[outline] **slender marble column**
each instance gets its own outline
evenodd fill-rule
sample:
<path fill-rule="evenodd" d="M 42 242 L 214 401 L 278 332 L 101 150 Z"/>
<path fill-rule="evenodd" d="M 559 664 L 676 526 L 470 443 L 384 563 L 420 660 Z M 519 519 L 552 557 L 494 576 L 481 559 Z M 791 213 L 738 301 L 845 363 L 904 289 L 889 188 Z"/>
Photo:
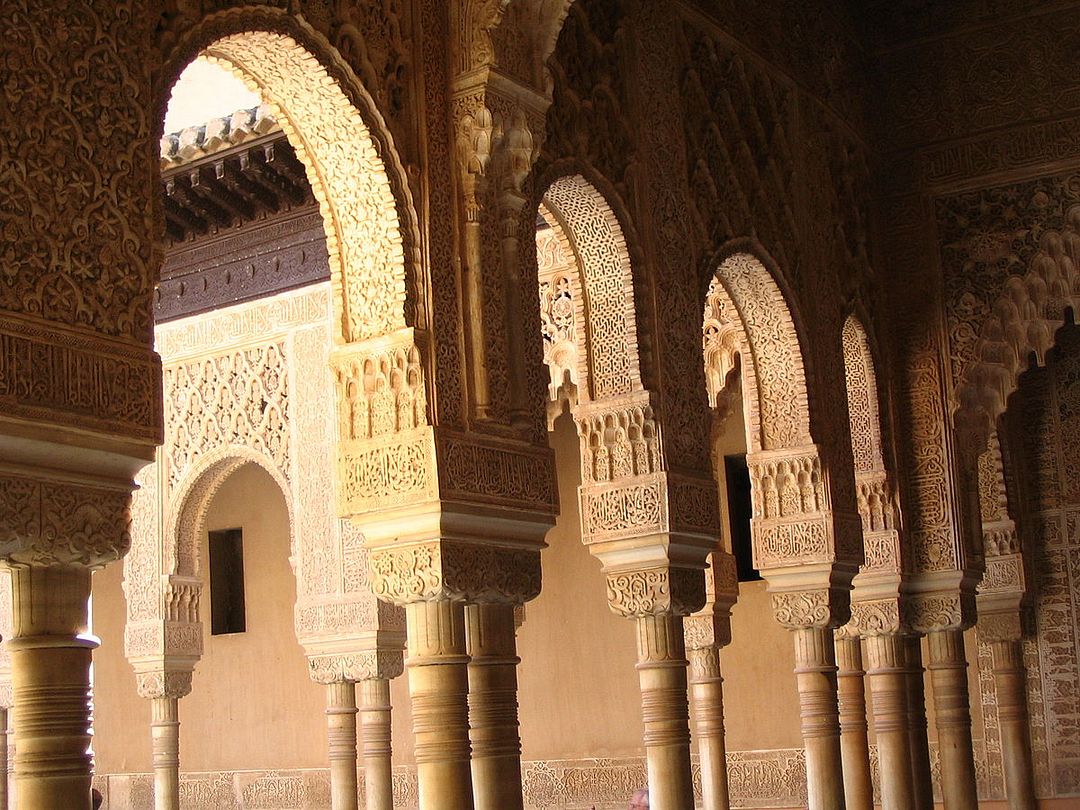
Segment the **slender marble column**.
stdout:
<path fill-rule="evenodd" d="M 638 670 L 641 693 L 649 790 L 652 805 L 661 810 L 680 810 L 694 807 L 693 785 L 691 769 L 687 690 L 687 660 L 685 656 L 683 621 L 678 615 L 639 616 L 636 620 L 638 635 Z"/>
<path fill-rule="evenodd" d="M 905 810 L 916 807 L 916 793 L 912 779 L 912 763 L 910 746 L 908 702 L 908 672 L 904 637 L 895 634 L 870 636 L 863 640 L 868 667 L 868 679 L 871 691 L 875 734 L 878 750 L 878 763 L 882 810 Z"/>
<path fill-rule="evenodd" d="M 694 735 L 698 749 L 704 810 L 729 810 L 729 794 L 727 773 L 722 680 L 720 665 L 720 653 L 716 645 L 688 651 L 690 676 L 691 710 Z"/>
<path fill-rule="evenodd" d="M 868 733 L 862 653 L 859 638 L 838 634 L 835 638 L 835 653 L 837 664 L 838 707 L 845 801 L 847 810 L 873 810 L 873 793 L 870 766 Z"/>
<path fill-rule="evenodd" d="M 8 644 L 12 662 L 14 705 L 18 720 L 15 728 L 17 803 L 19 810 L 39 810 L 46 808 L 89 810 L 92 768 L 91 743 L 91 695 L 89 674 L 92 650 L 98 646 L 98 640 L 87 634 L 90 569 L 72 566 L 40 567 L 13 567 L 14 633 Z"/>
<path fill-rule="evenodd" d="M 1010 810 L 1034 810 L 1037 806 L 1034 788 L 1034 779 L 1028 711 L 1026 697 L 1026 677 L 1020 640 L 1002 640 L 991 642 L 991 647 L 1007 796 Z"/>
<path fill-rule="evenodd" d="M 0 707 L 0 810 L 8 810 L 9 803 L 8 788 L 9 773 L 8 768 L 8 759 L 9 755 L 8 744 L 8 707 Z"/>
<path fill-rule="evenodd" d="M 326 710 L 331 791 L 331 805 L 334 810 L 358 810 L 357 749 L 357 712 L 355 684 L 351 681 L 338 681 L 327 684 L 327 706 Z"/>
<path fill-rule="evenodd" d="M 907 671 L 907 694 L 908 722 L 911 764 L 911 777 L 915 796 L 914 807 L 918 810 L 932 810 L 934 805 L 932 775 L 928 741 L 928 727 L 925 704 L 924 674 L 921 639 L 917 636 L 906 636 L 903 641 Z"/>
<path fill-rule="evenodd" d="M 941 765 L 941 781 L 945 810 L 974 810 L 978 807 L 966 670 L 967 664 L 965 655 L 963 633 L 959 630 L 943 630 L 929 633 L 929 660 Z"/>
<path fill-rule="evenodd" d="M 155 810 L 179 810 L 180 787 L 179 782 L 179 740 L 178 697 L 155 697 L 151 701 L 151 714 L 152 754 L 154 773 L 154 794 Z"/>
<path fill-rule="evenodd" d="M 469 708 L 472 750 L 472 777 L 476 810 L 520 810 L 523 806 L 518 715 L 516 667 L 520 661 L 516 654 L 514 608 L 513 604 L 468 605 L 465 610 L 468 654 Z"/>
<path fill-rule="evenodd" d="M 465 650 L 464 618 L 462 604 L 447 600 L 428 602 L 413 602 L 406 605 L 408 656 L 406 663 L 409 681 L 419 790 L 419 810 L 473 810 L 473 804 L 467 698 L 468 692 L 467 656 Z"/>
<path fill-rule="evenodd" d="M 393 810 L 392 747 L 390 681 L 384 678 L 359 681 L 358 688 L 360 697 L 359 704 L 363 756 L 365 793 L 367 810 Z"/>
<path fill-rule="evenodd" d="M 810 810 L 845 810 L 844 787 L 838 714 L 836 666 L 832 631 L 826 628 L 802 627 L 793 629 L 796 665 L 795 671 L 800 701 L 801 727 L 806 757 L 808 804 Z"/>

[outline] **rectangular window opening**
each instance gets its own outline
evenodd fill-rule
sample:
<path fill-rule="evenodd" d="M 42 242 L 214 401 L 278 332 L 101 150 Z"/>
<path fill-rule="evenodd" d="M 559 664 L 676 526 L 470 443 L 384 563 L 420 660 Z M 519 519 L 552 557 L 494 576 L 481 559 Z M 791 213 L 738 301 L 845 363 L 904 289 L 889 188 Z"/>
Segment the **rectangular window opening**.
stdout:
<path fill-rule="evenodd" d="M 245 632 L 246 628 L 243 560 L 243 533 L 241 528 L 209 531 L 209 552 L 211 615 L 211 635 L 240 633 Z"/>
<path fill-rule="evenodd" d="M 753 564 L 751 530 L 752 506 L 750 477 L 745 454 L 724 456 L 725 465 L 729 526 L 732 548 L 736 561 L 739 582 L 759 581 L 763 578 Z"/>

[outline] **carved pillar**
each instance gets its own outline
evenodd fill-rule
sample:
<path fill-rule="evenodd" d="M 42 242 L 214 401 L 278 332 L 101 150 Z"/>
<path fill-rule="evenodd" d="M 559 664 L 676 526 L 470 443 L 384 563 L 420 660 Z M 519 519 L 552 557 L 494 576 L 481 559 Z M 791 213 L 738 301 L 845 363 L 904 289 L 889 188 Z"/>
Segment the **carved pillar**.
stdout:
<path fill-rule="evenodd" d="M 390 682 L 389 678 L 372 678 L 358 682 L 366 810 L 393 810 L 392 751 L 392 740 Z"/>
<path fill-rule="evenodd" d="M 361 532 L 368 555 L 371 591 L 378 599 L 405 607 L 407 661 L 421 810 L 473 810 L 473 796 L 468 715 L 468 656 L 466 652 L 464 603 L 516 604 L 535 598 L 540 589 L 540 553 L 556 507 L 551 449 L 497 436 L 466 436 L 449 428 L 437 430 L 429 424 L 423 357 L 409 328 L 391 335 L 335 348 L 331 361 L 338 375 L 340 424 L 349 426 L 338 445 L 338 512 L 349 516 Z M 381 375 L 372 386 L 371 375 Z"/>
<path fill-rule="evenodd" d="M 1026 695 L 1026 679 L 1021 643 L 1023 636 L 1022 614 L 1027 600 L 1027 573 L 1016 524 L 1011 518 L 1007 489 L 1016 486 L 1008 442 L 1002 442 L 997 432 L 991 435 L 987 451 L 978 457 L 979 494 L 986 573 L 977 595 L 979 617 L 977 625 L 980 641 L 990 644 L 1007 796 L 1011 810 L 1028 810 L 1035 807 L 1034 776 Z M 1016 504 L 1024 502 L 1017 491 Z"/>
<path fill-rule="evenodd" d="M 845 803 L 847 810 L 873 810 L 873 794 L 869 754 L 869 747 L 862 654 L 859 637 L 842 629 L 836 631 L 834 639 L 837 670 L 838 706 Z"/>
<path fill-rule="evenodd" d="M 13 637 L 8 641 L 13 673 L 14 704 L 18 719 L 15 731 L 17 792 L 18 807 L 27 810 L 38 808 L 89 808 L 92 759 L 89 749 L 92 736 L 89 668 L 92 650 L 98 645 L 97 639 L 87 634 L 91 570 L 80 566 L 26 566 L 12 569 L 15 626 Z"/>
<path fill-rule="evenodd" d="M 357 710 L 355 684 L 350 681 L 339 681 L 327 684 L 326 690 L 327 706 L 326 710 L 331 794 L 331 805 L 334 810 L 358 810 L 357 758 Z"/>
<path fill-rule="evenodd" d="M 883 810 L 902 810 L 916 807 L 916 792 L 912 777 L 911 741 L 909 735 L 908 688 L 908 674 L 904 638 L 897 634 L 879 634 L 865 638 L 864 642 L 872 700 L 875 735 L 878 749 L 879 780 Z"/>
<path fill-rule="evenodd" d="M 829 628 L 808 626 L 795 628 L 793 634 L 795 649 L 795 671 L 800 703 L 801 731 L 805 746 L 808 806 L 813 810 L 842 810 L 844 806 L 844 780 L 842 764 L 837 698 L 836 664 L 832 633 Z"/>
<path fill-rule="evenodd" d="M 89 808 L 92 758 L 88 750 L 91 738 L 91 698 L 89 672 L 92 651 L 99 642 L 87 633 L 91 568 L 115 559 L 127 548 L 131 481 L 71 484 L 58 479 L 26 477 L 0 477 L 0 488 L 12 504 L 5 516 L 12 521 L 1 550 L 11 571 L 13 623 L 7 646 L 11 661 L 13 701 L 18 721 L 15 730 L 17 801 L 19 808 L 59 807 L 76 809 Z"/>
<path fill-rule="evenodd" d="M 151 705 L 151 729 L 153 745 L 154 790 L 155 810 L 179 810 L 179 737 L 178 698 L 167 696 L 152 698 Z"/>
<path fill-rule="evenodd" d="M 911 776 L 915 797 L 914 806 L 921 810 L 932 810 L 934 802 L 931 763 L 928 740 L 928 726 L 925 704 L 925 671 L 923 667 L 921 638 L 915 634 L 903 638 L 906 667 L 906 690 L 908 713 L 908 733 L 911 756 Z"/>
<path fill-rule="evenodd" d="M 962 630 L 949 629 L 929 632 L 929 669 L 931 674 L 941 770 L 941 787 L 946 810 L 974 810 L 978 806 L 966 671 L 967 665 Z"/>
<path fill-rule="evenodd" d="M 476 810 L 511 810 L 522 807 L 522 792 L 518 716 L 516 667 L 520 661 L 516 654 L 515 629 L 515 612 L 513 604 L 478 604 L 465 607 L 468 655 L 469 708 L 472 750 L 472 777 Z"/>
<path fill-rule="evenodd" d="M 1006 790 L 1010 810 L 1033 810 L 1037 805 L 1034 784 L 1034 775 L 1026 691 L 1026 672 L 1023 660 L 1022 643 L 1022 626 L 1019 602 L 1024 590 L 1012 590 L 1013 600 L 1000 591 L 980 591 L 980 609 L 987 607 L 987 613 L 980 613 L 977 630 L 982 641 L 989 644 L 991 652 Z M 988 568 L 1002 558 L 990 558 Z M 1014 563 L 1019 565 L 1018 555 L 1014 555 Z"/>
<path fill-rule="evenodd" d="M 691 723 L 700 763 L 702 797 L 704 810 L 727 810 L 730 804 L 727 773 L 723 697 L 723 680 L 721 676 L 720 651 L 731 639 L 730 611 L 738 596 L 737 572 L 734 556 L 719 549 L 710 555 L 710 567 L 706 574 L 706 606 L 701 612 L 684 620 L 685 645 L 690 666 Z"/>
<path fill-rule="evenodd" d="M 410 692 L 421 810 L 473 810 L 473 802 L 467 698 L 468 679 L 463 606 L 446 598 L 430 602 L 412 602 L 406 605 L 408 652 L 406 663 Z"/>
<path fill-rule="evenodd" d="M 391 711 L 388 680 L 402 673 L 402 660 L 399 645 L 402 635 L 395 630 L 373 632 L 367 650 L 352 647 L 359 639 L 355 637 L 346 643 L 346 650 L 332 653 L 322 644 L 320 654 L 309 656 L 309 673 L 314 681 L 326 687 L 326 711 L 332 808 L 357 808 L 359 804 L 358 789 L 358 741 L 362 737 L 366 808 L 370 810 L 392 810 L 391 735 Z M 397 607 L 382 605 L 396 612 Z M 315 642 L 308 642 L 309 651 Z"/>
<path fill-rule="evenodd" d="M 1026 676 L 1020 640 L 1000 640 L 991 643 L 992 660 L 1007 793 L 1010 810 L 1034 810 L 1037 805 L 1034 786 L 1034 776 L 1030 737 L 1029 719 L 1026 696 Z"/>
<path fill-rule="evenodd" d="M 793 632 L 802 732 L 806 750 L 808 803 L 811 810 L 827 810 L 844 807 L 844 779 L 841 754 L 836 662 L 832 631 L 851 619 L 850 587 L 863 553 L 858 514 L 828 508 L 829 496 L 818 447 L 810 445 L 793 450 L 759 451 L 748 455 L 754 505 L 752 524 L 755 563 L 768 582 L 775 617 L 780 624 Z"/>
<path fill-rule="evenodd" d="M 723 679 L 721 675 L 720 654 L 717 646 L 687 650 L 689 663 L 692 725 L 697 747 L 701 772 L 703 807 L 707 810 L 727 810 L 730 805 L 727 771 L 723 700 Z M 697 617 L 690 617 L 685 622 L 695 621 Z"/>
<path fill-rule="evenodd" d="M 9 804 L 8 788 L 9 776 L 8 762 L 9 756 L 8 733 L 8 718 L 9 706 L 2 706 L 0 710 L 0 810 L 8 810 Z"/>
<path fill-rule="evenodd" d="M 175 669 L 166 669 L 162 666 L 156 670 L 146 669 L 136 672 L 136 681 L 139 695 L 151 701 L 151 731 L 155 810 L 179 810 L 180 804 L 179 755 L 179 738 L 180 726 L 178 710 L 179 699 L 190 693 L 192 672 L 189 666 L 181 664 Z"/>
<path fill-rule="evenodd" d="M 706 603 L 704 568 L 708 555 L 716 550 L 716 486 L 711 477 L 675 476 L 663 470 L 651 394 L 641 391 L 578 406 L 574 411 L 582 447 L 582 484 L 579 490 L 583 541 L 604 565 L 609 606 L 616 613 L 637 622 L 638 662 L 650 795 L 656 807 L 691 807 L 693 803 L 687 689 L 687 664 L 682 617 L 701 609 Z M 677 508 L 675 490 L 681 490 L 684 498 L 705 505 L 701 515 L 692 516 Z M 650 504 L 644 510 L 634 506 L 641 503 Z"/>
<path fill-rule="evenodd" d="M 687 693 L 687 661 L 685 655 L 682 618 L 674 615 L 648 615 L 636 618 L 638 638 L 638 670 L 641 695 L 650 800 L 659 808 L 688 808 L 694 805 L 693 784 L 691 772 Z"/>
<path fill-rule="evenodd" d="M 202 653 L 202 628 L 198 614 L 202 585 L 198 578 L 174 575 L 154 578 L 152 596 L 157 596 L 165 613 L 154 620 L 137 621 L 130 617 L 135 583 L 129 580 L 132 571 L 126 566 L 124 587 L 128 600 L 129 617 L 125 629 L 125 652 L 135 672 L 139 696 L 151 701 L 151 735 L 155 785 L 154 790 L 155 810 L 180 810 L 179 768 L 179 731 L 178 702 L 191 692 L 193 670 Z M 132 562 L 147 551 L 145 537 L 138 534 Z M 152 541 L 155 545 L 161 541 L 155 534 Z M 146 495 L 141 490 L 137 497 Z M 143 531 L 148 527 L 135 527 Z"/>

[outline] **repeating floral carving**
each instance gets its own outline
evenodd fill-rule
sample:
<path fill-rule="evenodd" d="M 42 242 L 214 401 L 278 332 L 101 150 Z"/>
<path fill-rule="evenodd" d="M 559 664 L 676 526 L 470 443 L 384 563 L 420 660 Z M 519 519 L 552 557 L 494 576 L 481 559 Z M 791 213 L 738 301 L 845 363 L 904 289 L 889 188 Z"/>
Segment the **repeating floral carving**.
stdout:
<path fill-rule="evenodd" d="M 0 139 L 7 157 L 5 171 L 0 176 L 0 229 L 4 234 L 4 277 L 0 287 L 0 309 L 67 326 L 85 333 L 108 335 L 141 346 L 142 386 L 153 391 L 153 370 L 148 353 L 151 329 L 151 298 L 154 279 L 152 207 L 154 148 L 145 112 L 150 106 L 150 69 L 155 60 L 149 49 L 152 17 L 141 2 L 80 1 L 57 8 L 31 3 L 6 4 L 0 18 L 5 32 L 3 82 L 6 89 Z M 48 131 L 48 138 L 25 137 L 28 123 Z M 135 424 L 152 425 L 153 413 L 149 408 Z M 64 57 L 60 59 L 53 43 L 62 40 Z"/>
<path fill-rule="evenodd" d="M 283 341 L 231 352 L 165 368 L 163 386 L 170 394 L 166 415 L 167 442 L 164 460 L 170 487 L 175 489 L 188 472 L 209 450 L 222 445 L 242 446 L 264 454 L 278 470 L 287 475 L 290 468 L 290 447 L 288 427 L 290 417 L 286 350 Z"/>
<path fill-rule="evenodd" d="M 624 395 L 641 388 L 637 349 L 637 328 L 634 305 L 634 285 L 630 259 L 622 229 L 610 206 L 584 178 L 579 175 L 558 179 L 549 186 L 545 195 L 545 206 L 553 215 L 568 240 L 581 274 L 581 282 L 588 301 L 584 319 L 590 336 L 587 346 L 589 369 L 588 390 L 581 393 L 592 399 Z"/>
<path fill-rule="evenodd" d="M 130 545 L 130 490 L 122 485 L 118 488 L 72 484 L 68 482 L 0 474 L 0 511 L 9 518 L 0 529 L 0 557 L 26 565 L 58 565 L 99 566 L 123 557 Z"/>

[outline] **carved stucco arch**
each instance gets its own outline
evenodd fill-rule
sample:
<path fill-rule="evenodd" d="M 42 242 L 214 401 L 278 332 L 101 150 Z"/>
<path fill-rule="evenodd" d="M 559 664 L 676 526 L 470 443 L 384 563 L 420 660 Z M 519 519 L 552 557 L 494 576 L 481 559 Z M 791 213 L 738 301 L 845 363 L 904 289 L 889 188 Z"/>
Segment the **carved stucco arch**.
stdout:
<path fill-rule="evenodd" d="M 164 569 L 166 573 L 189 577 L 200 577 L 199 537 L 205 526 L 205 520 L 213 498 L 231 475 L 246 464 L 254 464 L 266 471 L 279 487 L 286 503 L 289 522 L 290 556 L 296 555 L 297 544 L 292 488 L 285 474 L 264 454 L 242 445 L 231 445 L 217 448 L 205 454 L 186 474 L 173 493 L 165 521 L 165 540 Z"/>
<path fill-rule="evenodd" d="M 164 55 L 164 67 L 157 79 L 153 126 L 160 132 L 169 93 L 181 71 L 199 54 L 228 68 L 276 109 L 278 121 L 304 167 L 323 216 L 334 301 L 335 342 L 352 342 L 394 332 L 408 325 L 425 326 L 428 322 L 426 284 L 419 256 L 419 228 L 403 168 L 383 118 L 369 93 L 337 51 L 305 22 L 283 10 L 261 7 L 232 9 L 207 16 Z M 159 201 L 155 212 L 160 222 L 163 215 Z"/>
<path fill-rule="evenodd" d="M 854 467 L 856 475 L 885 471 L 876 366 L 869 336 L 861 318 L 854 311 L 844 320 L 841 335 Z"/>
<path fill-rule="evenodd" d="M 582 343 L 579 400 L 583 402 L 624 395 L 642 390 L 632 261 L 622 226 L 612 207 L 594 184 L 580 174 L 560 176 L 549 184 L 543 196 L 543 209 L 551 215 L 564 243 L 564 250 L 573 257 L 581 279 L 583 323 L 579 333 Z"/>
<path fill-rule="evenodd" d="M 728 319 L 734 331 L 732 340 L 743 352 L 742 381 L 746 397 L 746 423 L 749 451 L 755 452 L 804 447 L 812 444 L 805 366 L 798 330 L 786 298 L 767 265 L 753 253 L 740 249 L 725 253 L 716 263 L 707 298 L 715 299 L 719 305 L 735 316 Z"/>
<path fill-rule="evenodd" d="M 1046 231 L 1041 238 L 1039 252 L 1033 257 L 1025 274 L 1009 276 L 981 327 L 973 352 L 974 356 L 957 388 L 955 420 L 958 432 L 969 447 L 986 448 L 999 416 L 1005 411 L 1008 398 L 1018 387 L 1019 377 L 1028 367 L 1033 355 L 1038 365 L 1044 365 L 1048 351 L 1053 347 L 1057 330 L 1066 323 L 1067 312 L 1080 312 L 1080 206 L 1074 206 L 1065 214 L 1065 228 L 1059 231 Z"/>

